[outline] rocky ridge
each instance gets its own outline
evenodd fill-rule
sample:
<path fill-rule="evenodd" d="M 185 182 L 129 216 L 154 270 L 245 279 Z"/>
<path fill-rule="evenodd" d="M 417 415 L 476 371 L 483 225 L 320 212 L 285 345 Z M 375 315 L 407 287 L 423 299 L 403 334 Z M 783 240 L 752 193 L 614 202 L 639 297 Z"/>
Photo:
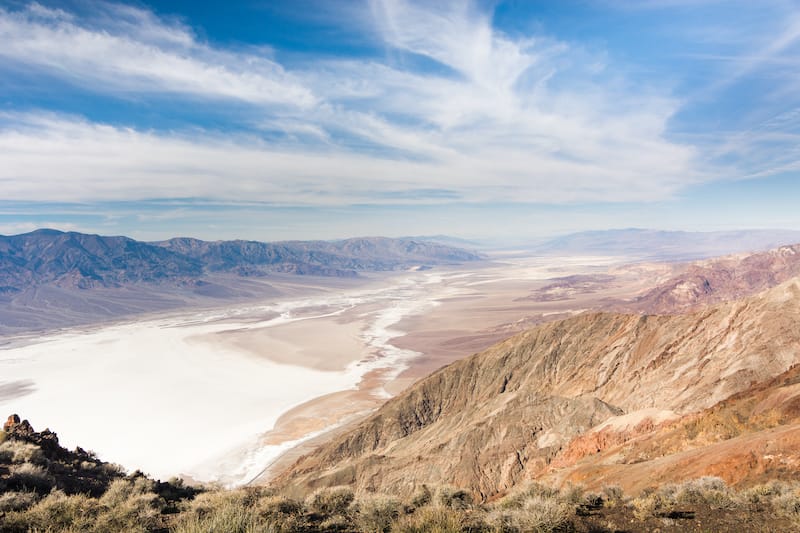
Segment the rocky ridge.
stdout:
<path fill-rule="evenodd" d="M 678 274 L 663 282 L 637 299 L 631 304 L 630 309 L 643 312 L 659 314 L 683 312 L 719 302 L 738 299 L 774 286 L 800 275 L 800 244 L 794 244 L 759 253 L 727 256 L 688 264 Z"/>
<path fill-rule="evenodd" d="M 685 415 L 707 409 L 735 394 L 778 376 L 800 361 L 800 331 L 796 326 L 800 313 L 800 280 L 794 279 L 754 297 L 718 305 L 685 315 L 663 316 L 590 313 L 535 328 L 442 369 L 397 396 L 354 429 L 303 458 L 275 480 L 279 486 L 302 491 L 319 486 L 350 484 L 360 490 L 412 492 L 421 484 L 443 482 L 470 489 L 481 499 L 493 498 L 521 482 L 541 475 L 572 440 L 612 417 L 652 408 Z"/>
<path fill-rule="evenodd" d="M 468 251 L 440 244 L 410 239 L 362 238 L 339 241 L 301 241 L 270 243 L 237 240 L 210 242 L 187 238 L 179 238 L 153 243 L 140 242 L 126 237 L 112 237 L 44 229 L 25 234 L 0 237 L 0 294 L 13 294 L 34 286 L 49 285 L 72 288 L 116 287 L 139 282 L 157 283 L 166 281 L 193 284 L 207 273 L 228 272 L 243 276 L 262 276 L 274 272 L 324 276 L 353 277 L 359 272 L 399 270 L 424 265 L 433 265 L 478 260 L 481 256 Z"/>

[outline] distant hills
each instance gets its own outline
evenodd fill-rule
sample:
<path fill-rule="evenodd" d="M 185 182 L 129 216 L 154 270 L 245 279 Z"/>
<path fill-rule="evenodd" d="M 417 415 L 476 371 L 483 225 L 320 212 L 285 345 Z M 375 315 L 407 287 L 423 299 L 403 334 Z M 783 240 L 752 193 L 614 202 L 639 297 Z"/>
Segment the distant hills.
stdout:
<path fill-rule="evenodd" d="M 655 260 L 675 260 L 684 261 L 742 252 L 754 252 L 768 250 L 782 245 L 800 242 L 800 231 L 782 230 L 749 230 L 702 232 L 667 231 L 633 228 L 578 232 L 555 238 L 531 247 L 528 252 L 539 255 L 580 255 L 625 256 L 633 258 Z"/>
<path fill-rule="evenodd" d="M 732 255 L 689 263 L 678 273 L 637 298 L 628 308 L 639 312 L 663 314 L 684 312 L 708 305 L 741 298 L 774 286 L 800 275 L 800 244 L 782 246 L 765 252 L 742 255 Z"/>
<path fill-rule="evenodd" d="M 191 238 L 178 238 L 157 242 L 143 242 L 121 236 L 105 236 L 42 229 L 25 234 L 0 237 L 0 335 L 92 323 L 104 320 L 189 306 L 216 306 L 222 301 L 243 301 L 280 295 L 286 286 L 295 295 L 297 287 L 320 284 L 301 280 L 303 275 L 327 277 L 326 285 L 341 284 L 364 273 L 416 269 L 481 260 L 480 254 L 444 244 L 411 238 L 357 238 L 335 241 L 295 241 L 270 243 L 242 240 L 209 242 Z"/>
<path fill-rule="evenodd" d="M 112 237 L 44 229 L 13 236 L 0 236 L 0 292 L 19 292 L 31 286 L 44 284 L 85 289 L 96 287 L 115 287 L 132 283 L 194 280 L 208 273 L 228 272 L 241 276 L 264 276 L 274 272 L 324 276 L 349 277 L 368 271 L 388 271 L 477 260 L 481 257 L 473 252 L 441 244 L 411 239 L 359 238 L 336 241 L 298 241 L 271 243 L 239 240 L 210 242 L 189 238 L 176 238 L 159 242 L 143 242 L 120 236 Z"/>

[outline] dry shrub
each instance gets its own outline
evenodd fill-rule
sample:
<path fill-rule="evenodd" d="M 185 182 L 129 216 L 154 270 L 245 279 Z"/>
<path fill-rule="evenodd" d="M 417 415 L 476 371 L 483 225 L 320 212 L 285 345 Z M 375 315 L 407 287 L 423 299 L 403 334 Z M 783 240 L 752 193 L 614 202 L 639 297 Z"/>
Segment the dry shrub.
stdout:
<path fill-rule="evenodd" d="M 561 497 L 567 502 L 574 505 L 578 505 L 582 503 L 584 499 L 584 494 L 586 491 L 586 487 L 580 484 L 575 484 L 569 483 L 566 488 L 561 491 Z"/>
<path fill-rule="evenodd" d="M 438 503 L 444 507 L 456 509 L 467 509 L 472 505 L 473 501 L 471 494 L 467 491 L 446 486 L 440 488 L 438 492 Z"/>
<path fill-rule="evenodd" d="M 267 496 L 260 499 L 256 504 L 256 508 L 260 516 L 267 518 L 282 518 L 290 516 L 298 516 L 303 514 L 304 510 L 304 506 L 301 502 L 282 496 Z"/>
<path fill-rule="evenodd" d="M 464 520 L 464 514 L 457 510 L 450 508 L 428 506 L 419 509 L 412 514 L 401 517 L 398 521 L 393 524 L 391 529 L 392 533 L 461 533 Z"/>
<path fill-rule="evenodd" d="M 549 499 L 558 500 L 561 495 L 559 490 L 553 487 L 536 482 L 532 482 L 519 491 L 511 494 L 502 500 L 499 505 L 503 509 L 521 509 L 525 504 L 525 502 L 533 498 Z"/>
<path fill-rule="evenodd" d="M 104 494 L 99 500 L 102 510 L 97 522 L 97 527 L 102 530 L 115 531 L 146 531 L 151 530 L 159 524 L 161 512 L 166 504 L 160 497 L 153 492 L 154 482 L 141 476 L 133 479 L 119 479 L 112 482 Z"/>
<path fill-rule="evenodd" d="M 325 488 L 318 490 L 308 497 L 306 504 L 308 508 L 314 512 L 326 515 L 342 515 L 346 514 L 350 505 L 354 499 L 354 494 L 351 488 L 344 486 L 339 487 Z"/>
<path fill-rule="evenodd" d="M 10 471 L 10 475 L 7 481 L 7 485 L 13 488 L 19 488 L 33 490 L 41 493 L 48 492 L 55 486 L 55 479 L 43 467 L 30 463 L 24 463 L 11 466 Z"/>
<path fill-rule="evenodd" d="M 738 504 L 722 478 L 708 476 L 697 479 L 688 481 L 679 486 L 675 489 L 674 498 L 676 503 L 681 504 L 703 504 L 707 505 L 713 509 L 732 509 Z"/>
<path fill-rule="evenodd" d="M 214 513 L 223 508 L 243 508 L 247 507 L 247 497 L 244 491 L 238 490 L 213 490 L 198 494 L 193 500 L 184 502 L 183 507 L 184 514 L 201 518 Z"/>
<path fill-rule="evenodd" d="M 782 516 L 790 520 L 794 526 L 800 528 L 800 493 L 796 490 L 787 490 L 779 494 L 773 496 L 771 500 L 771 504 L 774 511 L 777 515 Z"/>
<path fill-rule="evenodd" d="M 182 516 L 172 529 L 173 533 L 206 533 L 213 532 L 236 533 L 278 533 L 282 530 L 259 518 L 256 512 L 252 509 L 237 505 L 231 501 L 229 505 L 222 506 L 202 516 L 194 515 Z"/>
<path fill-rule="evenodd" d="M 100 506 L 96 500 L 83 495 L 74 495 L 68 496 L 61 491 L 55 490 L 24 512 L 10 512 L 5 515 L 3 525 L 5 531 L 93 531 Z"/>
<path fill-rule="evenodd" d="M 640 521 L 645 521 L 652 518 L 656 518 L 670 512 L 672 508 L 672 500 L 665 496 L 659 492 L 653 491 L 648 493 L 644 493 L 640 496 L 632 500 L 630 504 L 633 508 L 633 514 L 636 519 Z"/>
<path fill-rule="evenodd" d="M 40 447 L 26 442 L 15 440 L 9 440 L 0 444 L 0 462 L 13 463 L 17 464 L 26 463 L 30 463 L 42 466 L 47 465 L 47 460 Z"/>
<path fill-rule="evenodd" d="M 290 530 L 275 526 L 271 521 L 260 515 L 258 507 L 258 503 L 262 492 L 257 489 L 240 489 L 236 490 L 219 490 L 202 493 L 195 497 L 191 502 L 184 504 L 184 511 L 177 520 L 172 530 L 177 533 L 202 533 L 213 532 L 238 533 L 276 533 Z"/>
<path fill-rule="evenodd" d="M 411 505 L 416 508 L 423 507 L 428 505 L 432 502 L 433 498 L 433 494 L 427 485 L 423 484 L 420 488 L 418 492 L 416 492 L 412 498 Z"/>
<path fill-rule="evenodd" d="M 357 504 L 357 511 L 355 515 L 355 521 L 360 531 L 367 533 L 385 533 L 389 532 L 393 523 L 400 517 L 401 504 L 395 499 L 383 496 L 377 496 L 362 499 Z"/>
<path fill-rule="evenodd" d="M 31 507 L 36 501 L 38 497 L 36 493 L 30 492 L 24 492 L 11 491 L 0 494 L 0 513 L 15 511 L 22 511 Z"/>
<path fill-rule="evenodd" d="M 500 508 L 489 514 L 488 521 L 495 531 L 504 533 L 521 532 L 550 532 L 564 529 L 570 522 L 575 509 L 573 505 L 554 497 L 542 496 L 533 496 L 525 500 L 521 508 Z"/>
<path fill-rule="evenodd" d="M 306 529 L 307 521 L 304 515 L 305 509 L 304 503 L 282 496 L 264 496 L 258 500 L 254 507 L 256 514 L 264 523 L 269 524 L 273 531 L 284 533 L 290 533 L 301 530 Z M 337 524 L 341 525 L 343 518 L 337 516 L 337 518 L 322 522 L 322 526 L 331 529 L 337 529 Z"/>
<path fill-rule="evenodd" d="M 601 492 L 604 501 L 604 505 L 611 508 L 615 507 L 625 502 L 625 497 L 623 489 L 618 485 L 602 486 Z"/>

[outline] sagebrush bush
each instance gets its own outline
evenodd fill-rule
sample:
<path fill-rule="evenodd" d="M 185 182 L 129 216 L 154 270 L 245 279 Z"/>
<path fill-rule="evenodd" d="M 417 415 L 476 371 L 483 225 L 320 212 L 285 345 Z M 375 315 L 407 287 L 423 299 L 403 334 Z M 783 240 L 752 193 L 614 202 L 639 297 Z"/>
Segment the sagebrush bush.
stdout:
<path fill-rule="evenodd" d="M 0 462 L 13 463 L 19 464 L 26 463 L 30 463 L 42 466 L 47 464 L 47 460 L 40 447 L 26 442 L 15 440 L 9 440 L 0 444 Z"/>
<path fill-rule="evenodd" d="M 12 511 L 20 511 L 25 510 L 32 506 L 37 500 L 38 497 L 36 493 L 30 492 L 11 491 L 0 494 L 0 513 Z"/>
<path fill-rule="evenodd" d="M 230 500 L 228 504 L 214 509 L 202 516 L 196 515 L 182 516 L 171 530 L 175 533 L 208 533 L 212 532 L 237 533 L 282 533 L 281 529 L 258 517 L 254 509 L 235 504 L 235 500 Z"/>
<path fill-rule="evenodd" d="M 353 490 L 348 487 L 342 486 L 340 487 L 324 488 L 318 490 L 309 496 L 306 503 L 309 509 L 315 512 L 328 515 L 342 515 L 346 514 L 350 505 L 353 501 L 355 497 Z"/>
<path fill-rule="evenodd" d="M 677 504 L 705 504 L 714 509 L 727 509 L 735 507 L 737 503 L 734 498 L 723 479 L 708 476 L 688 481 L 674 488 L 674 499 Z"/>
<path fill-rule="evenodd" d="M 604 501 L 604 505 L 608 507 L 614 507 L 624 502 L 624 490 L 618 485 L 608 485 L 602 487 L 601 492 Z"/>
<path fill-rule="evenodd" d="M 467 491 L 445 486 L 438 489 L 438 502 L 441 506 L 456 509 L 465 509 L 471 506 L 473 502 L 471 494 Z"/>
<path fill-rule="evenodd" d="M 10 512 L 5 515 L 3 525 L 5 531 L 93 531 L 99 511 L 99 502 L 84 495 L 67 495 L 59 490 L 55 490 L 27 510 L 19 512 Z"/>
<path fill-rule="evenodd" d="M 423 484 L 420 488 L 414 495 L 411 500 L 411 505 L 416 508 L 423 507 L 430 504 L 433 499 L 433 494 L 427 485 Z"/>
<path fill-rule="evenodd" d="M 580 484 L 575 484 L 569 483 L 566 488 L 561 491 L 561 496 L 565 501 L 576 505 L 582 503 L 584 498 L 584 494 L 586 490 L 584 486 Z"/>
<path fill-rule="evenodd" d="M 465 521 L 463 512 L 451 508 L 439 507 L 424 507 L 416 510 L 413 514 L 400 517 L 400 519 L 392 525 L 391 532 L 395 533 L 462 533 L 462 525 Z"/>
<path fill-rule="evenodd" d="M 303 514 L 305 509 L 303 503 L 283 496 L 265 496 L 256 503 L 256 509 L 260 517 L 275 519 L 284 519 L 291 516 L 299 516 Z"/>
<path fill-rule="evenodd" d="M 361 499 L 358 503 L 355 518 L 355 522 L 361 532 L 366 533 L 388 533 L 392 525 L 401 514 L 401 506 L 400 502 L 392 498 L 381 496 L 375 496 Z"/>
<path fill-rule="evenodd" d="M 33 490 L 41 493 L 48 492 L 55 486 L 55 479 L 43 467 L 30 463 L 21 463 L 23 464 L 12 465 L 10 469 L 10 475 L 7 481 L 7 485 L 13 488 L 19 488 Z"/>
<path fill-rule="evenodd" d="M 672 505 L 672 500 L 666 497 L 662 493 L 655 491 L 650 492 L 646 492 L 631 501 L 630 504 L 633 509 L 633 514 L 636 519 L 640 521 L 645 521 L 652 518 L 657 518 L 671 511 Z"/>
<path fill-rule="evenodd" d="M 167 503 L 152 491 L 154 484 L 151 480 L 143 477 L 139 477 L 132 479 L 118 479 L 113 481 L 103 495 L 98 499 L 102 508 L 96 524 L 101 530 L 116 531 L 147 531 L 155 528 L 159 522 L 161 513 Z"/>
<path fill-rule="evenodd" d="M 512 509 L 521 509 L 524 505 L 526 501 L 532 498 L 558 498 L 562 495 L 559 490 L 553 487 L 536 482 L 531 482 L 519 490 L 514 492 L 502 500 L 499 504 L 501 508 Z"/>
<path fill-rule="evenodd" d="M 506 533 L 527 532 L 533 532 L 540 533 L 556 531 L 562 529 L 568 525 L 574 512 L 574 506 L 558 497 L 534 496 L 526 500 L 521 507 L 502 507 L 490 513 L 487 519 L 489 525 L 493 527 L 494 531 Z"/>
<path fill-rule="evenodd" d="M 787 518 L 795 525 L 800 526 L 800 494 L 795 491 L 787 491 L 772 497 L 771 502 L 772 507 L 777 514 Z"/>

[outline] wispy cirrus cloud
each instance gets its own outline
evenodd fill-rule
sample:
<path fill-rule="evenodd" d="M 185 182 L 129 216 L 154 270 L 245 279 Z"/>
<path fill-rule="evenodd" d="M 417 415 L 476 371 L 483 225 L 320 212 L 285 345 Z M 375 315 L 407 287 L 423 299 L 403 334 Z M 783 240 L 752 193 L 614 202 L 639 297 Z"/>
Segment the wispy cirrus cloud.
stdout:
<path fill-rule="evenodd" d="M 0 10 L 0 60 L 20 68 L 42 72 L 93 91 L 120 93 L 165 93 L 197 98 L 237 100 L 262 105 L 278 105 L 308 107 L 315 104 L 316 98 L 309 89 L 296 81 L 278 63 L 262 55 L 218 49 L 199 41 L 190 29 L 174 21 L 164 21 L 148 11 L 123 5 L 99 3 L 93 5 L 91 17 L 81 18 L 67 12 L 33 3 L 20 11 Z"/>
<path fill-rule="evenodd" d="M 369 3 L 369 16 L 358 21 L 389 51 L 385 57 L 308 59 L 297 65 L 279 64 L 268 51 L 231 49 L 206 43 L 179 21 L 162 18 L 147 10 L 99 2 L 88 16 L 32 5 L 20 10 L 0 10 L 0 65 L 42 73 L 104 97 L 168 95 L 210 102 L 233 101 L 251 106 L 247 118 L 225 124 L 224 133 L 193 127 L 165 131 L 155 122 L 151 128 L 136 130 L 121 124 L 91 122 L 78 116 L 54 112 L 10 112 L 0 117 L 0 180 L 6 200 L 90 201 L 168 198 L 191 196 L 232 201 L 252 200 L 291 205 L 316 204 L 490 202 L 595 202 L 650 201 L 669 197 L 691 184 L 721 177 L 701 164 L 696 147 L 669 139 L 667 125 L 683 103 L 666 90 L 624 77 L 607 64 L 606 56 L 555 38 L 510 36 L 493 26 L 491 12 L 467 2 L 425 3 L 402 0 L 376 0 Z M 265 130 L 281 133 L 276 137 L 264 137 Z M 420 68 L 418 58 L 430 63 Z"/>

